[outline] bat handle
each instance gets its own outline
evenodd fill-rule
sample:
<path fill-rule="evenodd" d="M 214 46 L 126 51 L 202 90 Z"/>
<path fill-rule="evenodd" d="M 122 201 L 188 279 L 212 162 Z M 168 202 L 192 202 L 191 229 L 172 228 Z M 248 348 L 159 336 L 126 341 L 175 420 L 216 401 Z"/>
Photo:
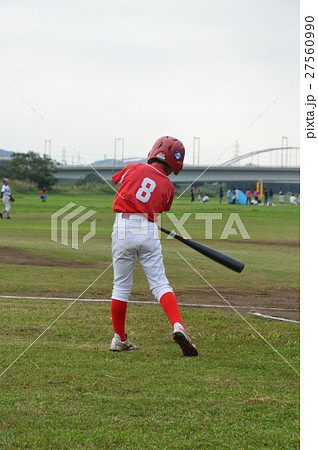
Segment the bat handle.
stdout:
<path fill-rule="evenodd" d="M 165 233 L 165 234 L 170 235 L 173 237 L 177 234 L 175 233 L 174 232 L 167 229 L 161 226 L 157 225 L 159 230 L 160 230 Z"/>

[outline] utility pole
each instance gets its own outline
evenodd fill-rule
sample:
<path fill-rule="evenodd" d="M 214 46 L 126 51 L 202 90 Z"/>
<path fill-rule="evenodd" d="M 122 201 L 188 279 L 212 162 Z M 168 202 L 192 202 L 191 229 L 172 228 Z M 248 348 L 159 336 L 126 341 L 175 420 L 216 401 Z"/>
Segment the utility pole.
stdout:
<path fill-rule="evenodd" d="M 287 156 L 288 150 L 287 152 L 288 142 L 288 137 L 284 136 L 282 136 L 282 144 L 281 149 L 282 147 L 281 160 L 281 167 L 283 167 L 283 162 L 284 148 L 286 152 L 285 158 L 286 166 L 287 168 Z"/>
<path fill-rule="evenodd" d="M 67 165 L 66 156 L 66 147 L 64 146 L 62 150 L 62 165 L 66 166 Z"/>
<path fill-rule="evenodd" d="M 193 166 L 195 166 L 195 160 L 196 146 L 197 148 L 197 165 L 199 165 L 200 149 L 200 137 L 194 137 L 193 140 Z"/>
<path fill-rule="evenodd" d="M 51 157 L 51 140 L 44 140 L 44 154 L 46 157 L 47 153 L 47 148 L 48 150 L 48 156 Z"/>
<path fill-rule="evenodd" d="M 239 156 L 239 145 L 237 140 L 235 144 L 234 154 L 235 158 L 238 158 Z M 237 164 L 240 165 L 239 161 L 238 160 Z"/>
<path fill-rule="evenodd" d="M 121 160 L 123 163 L 124 157 L 124 138 L 115 138 L 114 143 L 114 166 L 116 166 L 117 165 L 116 154 L 117 149 L 116 148 L 117 141 L 121 141 L 122 145 L 122 153 Z"/>

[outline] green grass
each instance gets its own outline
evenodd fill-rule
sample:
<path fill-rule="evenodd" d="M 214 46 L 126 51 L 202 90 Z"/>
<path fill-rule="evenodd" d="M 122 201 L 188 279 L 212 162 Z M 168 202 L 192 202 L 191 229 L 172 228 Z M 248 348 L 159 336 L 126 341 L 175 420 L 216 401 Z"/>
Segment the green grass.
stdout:
<path fill-rule="evenodd" d="M 130 339 L 140 348 L 135 352 L 112 354 L 108 349 L 112 335 L 109 303 L 84 303 L 76 302 L 0 379 L 0 448 L 114 448 L 151 448 L 155 449 L 208 448 L 228 449 L 299 448 L 299 349 L 299 325 L 246 316 L 247 321 L 296 369 L 291 367 L 234 312 L 182 308 L 182 316 L 199 350 L 199 358 L 184 358 L 171 337 L 170 325 L 159 306 L 129 305 L 127 323 Z M 45 204 L 35 195 L 16 195 L 17 200 L 12 209 L 12 221 L 0 221 L 0 246 L 26 252 L 35 265 L 0 264 L 1 294 L 29 296 L 65 296 L 76 297 L 111 263 L 110 238 L 114 215 L 111 210 L 111 196 L 86 194 L 76 196 L 50 195 Z M 182 302 L 186 302 L 187 291 L 198 289 L 210 296 L 210 290 L 177 253 L 181 254 L 214 286 L 220 289 L 223 295 L 236 289 L 261 292 L 299 288 L 299 249 L 288 244 L 299 241 L 299 209 L 290 206 L 266 208 L 220 205 L 214 200 L 204 205 L 181 199 L 175 201 L 172 211 L 179 219 L 184 212 L 192 212 L 186 228 L 192 237 L 243 260 L 247 266 L 241 274 L 232 273 L 175 241 L 162 240 L 167 275 Z M 69 302 L 0 298 L 1 327 L 0 332 L 0 374 L 68 307 Z M 50 215 L 70 201 L 97 210 L 97 236 L 75 250 L 50 240 Z M 224 242 L 219 239 L 230 212 L 238 212 L 252 240 L 243 242 L 239 234 Z M 196 212 L 222 212 L 224 220 L 213 223 L 213 241 L 204 241 L 204 222 L 193 219 Z M 112 286 L 111 269 L 86 292 L 85 297 L 110 298 Z M 137 265 L 135 273 L 132 299 L 152 299 L 145 276 Z M 58 263 L 56 267 L 42 265 L 48 260 Z M 167 217 L 162 223 L 169 228 L 174 228 Z M 84 223 L 80 231 L 84 235 L 90 228 Z"/>
<path fill-rule="evenodd" d="M 2 445 L 39 448 L 200 448 L 298 448 L 298 376 L 235 315 L 199 310 L 183 310 L 184 319 L 199 348 L 200 357 L 191 359 L 183 358 L 178 347 L 172 341 L 167 322 L 159 307 L 130 306 L 128 324 L 132 332 L 130 337 L 139 347 L 138 351 L 125 354 L 108 353 L 110 318 L 110 305 L 81 304 L 77 303 L 1 378 L 2 397 L 1 401 L 2 417 L 0 421 Z M 14 305 L 9 301 L 1 303 L 6 325 L 1 331 L 2 355 L 1 367 L 5 367 L 39 335 L 66 307 L 65 303 L 30 301 L 16 301 Z M 294 366 L 298 368 L 298 326 L 294 324 L 279 324 L 254 318 L 250 321 Z"/>

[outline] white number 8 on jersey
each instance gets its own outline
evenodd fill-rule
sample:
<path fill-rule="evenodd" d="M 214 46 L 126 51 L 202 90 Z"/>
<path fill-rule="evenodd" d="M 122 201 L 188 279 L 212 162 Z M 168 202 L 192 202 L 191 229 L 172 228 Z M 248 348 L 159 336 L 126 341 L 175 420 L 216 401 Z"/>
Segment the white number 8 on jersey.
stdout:
<path fill-rule="evenodd" d="M 137 191 L 136 196 L 137 199 L 144 203 L 148 202 L 151 196 L 151 194 L 154 190 L 156 186 L 156 185 L 155 181 L 147 177 L 142 180 L 140 189 Z"/>

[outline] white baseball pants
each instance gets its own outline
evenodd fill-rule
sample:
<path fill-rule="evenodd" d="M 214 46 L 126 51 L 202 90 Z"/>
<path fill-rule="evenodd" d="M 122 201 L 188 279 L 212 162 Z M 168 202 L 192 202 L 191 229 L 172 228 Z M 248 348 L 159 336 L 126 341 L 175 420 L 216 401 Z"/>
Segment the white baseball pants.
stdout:
<path fill-rule="evenodd" d="M 4 195 L 3 197 L 3 201 L 5 208 L 5 210 L 8 214 L 10 211 L 11 206 L 10 201 L 10 196 L 6 195 Z"/>
<path fill-rule="evenodd" d="M 163 260 L 161 243 L 158 236 L 158 228 L 156 224 L 147 220 L 145 216 L 141 214 L 129 214 L 117 213 L 113 228 L 112 239 L 112 251 L 114 278 L 114 283 L 112 297 L 114 299 L 127 302 L 130 295 L 133 283 L 133 272 L 136 255 L 141 265 L 149 282 L 150 290 L 155 297 L 159 302 L 162 295 L 168 292 L 173 292 L 165 273 Z M 123 215 L 127 217 L 123 219 Z"/>

